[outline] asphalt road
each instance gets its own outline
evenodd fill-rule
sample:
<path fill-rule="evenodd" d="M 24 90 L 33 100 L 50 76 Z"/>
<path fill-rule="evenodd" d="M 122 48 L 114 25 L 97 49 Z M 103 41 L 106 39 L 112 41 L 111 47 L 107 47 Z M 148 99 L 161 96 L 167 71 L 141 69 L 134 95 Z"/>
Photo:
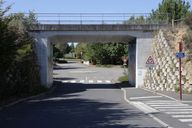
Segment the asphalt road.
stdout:
<path fill-rule="evenodd" d="M 122 91 L 119 87 L 118 84 L 114 84 L 112 80 L 115 80 L 118 75 L 122 75 L 122 69 L 118 69 L 114 68 L 111 69 L 88 67 L 80 64 L 72 63 L 59 68 L 56 68 L 54 72 L 55 76 L 55 83 L 58 87 L 52 93 L 20 103 L 0 111 L 0 128 L 161 128 L 162 126 L 150 117 L 142 112 L 140 110 L 129 104 L 124 100 Z M 79 83 L 78 80 L 85 79 L 88 77 L 86 83 Z M 98 80 L 111 80 L 111 83 L 107 82 L 102 83 L 97 81 Z M 88 71 L 94 71 L 94 72 L 85 72 L 81 74 L 78 70 Z M 63 82 L 65 80 L 75 80 L 71 83 Z M 89 79 L 96 81 L 95 83 L 89 83 Z M 70 71 L 74 71 L 74 70 L 78 72 L 70 74 Z M 87 73 L 89 74 L 89 78 L 87 75 Z"/>
<path fill-rule="evenodd" d="M 123 75 L 124 71 L 124 69 L 119 66 L 116 66 L 112 68 L 105 68 L 101 67 L 89 66 L 79 63 L 75 62 L 76 61 L 72 61 L 66 64 L 58 64 L 58 65 L 54 67 L 54 80 L 57 81 L 63 81 L 63 83 L 98 83 L 96 84 L 103 83 L 116 83 L 118 77 Z M 106 82 L 106 81 L 110 81 L 111 82 Z"/>

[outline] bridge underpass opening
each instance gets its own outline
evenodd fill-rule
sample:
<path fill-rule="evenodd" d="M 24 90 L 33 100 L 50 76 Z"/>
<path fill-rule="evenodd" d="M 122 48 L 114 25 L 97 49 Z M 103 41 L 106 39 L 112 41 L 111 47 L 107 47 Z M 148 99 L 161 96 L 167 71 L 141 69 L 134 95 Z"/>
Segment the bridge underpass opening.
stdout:
<path fill-rule="evenodd" d="M 52 14 L 36 13 L 37 17 L 38 23 L 31 27 L 30 33 L 35 39 L 36 52 L 38 60 L 38 64 L 40 69 L 41 83 L 46 86 L 51 86 L 53 81 L 52 76 L 52 47 L 52 42 L 104 42 L 129 42 L 134 39 L 136 43 L 129 43 L 129 68 L 133 70 L 129 70 L 129 74 L 133 74 L 133 76 L 129 76 L 129 83 L 138 87 L 143 86 L 144 82 L 145 73 L 147 69 L 145 65 L 147 58 L 153 54 L 151 50 L 153 39 L 154 31 L 156 31 L 163 27 L 167 27 L 167 20 L 160 21 L 155 19 L 153 20 L 149 20 L 151 14 L 123 14 L 109 14 L 111 13 L 103 14 L 94 13 L 88 14 L 67 14 L 63 13 L 59 14 Z M 143 21 L 138 23 L 134 22 L 129 22 L 133 17 L 136 18 L 142 17 Z"/>
<path fill-rule="evenodd" d="M 128 52 L 129 58 L 129 66 L 131 70 L 129 70 L 129 83 L 132 85 L 136 85 L 134 86 L 139 87 L 143 86 L 143 81 L 146 70 L 145 64 L 146 60 L 151 53 L 151 49 L 153 38 L 153 31 L 144 31 L 140 28 L 135 30 L 129 30 L 131 28 L 126 28 L 127 30 L 123 30 L 122 32 L 120 27 L 119 29 L 119 25 L 116 25 L 111 28 L 111 25 L 107 25 L 103 26 L 109 29 L 110 26 L 110 31 L 103 31 L 103 27 L 102 26 L 102 30 L 95 30 L 95 27 L 91 25 L 91 26 L 87 25 L 83 26 L 81 26 L 81 30 L 74 31 L 73 27 L 71 31 L 64 29 L 63 31 L 61 28 L 65 26 L 60 25 L 60 29 L 62 30 L 50 30 L 50 27 L 46 26 L 49 28 L 44 27 L 43 30 L 34 31 L 32 32 L 32 36 L 34 36 L 36 41 L 36 52 L 40 69 L 40 73 L 41 79 L 42 84 L 49 87 L 52 85 L 53 81 L 52 68 L 53 70 L 52 59 L 52 43 L 57 42 L 55 43 L 72 42 L 101 42 L 105 43 L 110 42 L 125 42 L 129 43 L 129 54 Z M 83 27 L 87 28 L 88 27 L 92 27 L 93 30 L 86 31 Z M 132 40 L 136 40 L 135 41 L 134 43 L 130 43 Z"/>
<path fill-rule="evenodd" d="M 98 44 L 98 45 L 115 43 L 117 44 L 121 44 L 125 45 L 130 54 L 126 54 L 127 57 L 129 55 L 130 60 L 129 63 L 130 68 L 128 71 L 126 66 L 126 69 L 122 68 L 121 69 L 122 65 L 115 66 L 115 68 L 100 68 L 91 66 L 91 67 L 84 64 L 84 65 L 77 62 L 70 62 L 67 64 L 58 64 L 54 66 L 53 67 L 53 80 L 55 81 L 59 81 L 65 83 L 76 83 L 103 84 L 109 84 L 116 83 L 118 78 L 119 77 L 125 75 L 125 71 L 127 73 L 130 78 L 130 82 L 132 82 L 132 86 L 135 86 L 135 69 L 136 61 L 135 63 L 136 48 L 135 50 L 136 42 L 135 37 L 130 36 L 116 35 L 66 35 L 58 35 L 50 37 L 49 36 L 49 41 L 52 45 L 55 44 L 63 44 L 66 42 L 88 42 L 85 44 Z M 123 64 L 123 63 L 122 59 L 119 64 Z M 121 59 L 121 57 L 118 58 Z"/>

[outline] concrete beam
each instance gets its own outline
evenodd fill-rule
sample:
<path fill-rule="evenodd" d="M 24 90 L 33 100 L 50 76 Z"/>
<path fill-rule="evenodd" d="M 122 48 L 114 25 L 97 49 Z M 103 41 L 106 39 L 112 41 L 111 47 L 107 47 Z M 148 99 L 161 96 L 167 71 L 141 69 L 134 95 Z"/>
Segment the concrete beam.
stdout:
<path fill-rule="evenodd" d="M 160 28 L 168 26 L 166 25 L 168 24 L 135 24 L 129 25 L 131 24 L 115 24 L 111 25 L 109 24 L 91 25 L 79 25 L 71 24 L 73 25 L 67 24 L 69 25 L 57 24 L 37 24 L 39 25 L 35 25 L 30 28 L 30 31 L 132 31 L 130 30 L 139 31 L 150 31 L 159 30 Z"/>

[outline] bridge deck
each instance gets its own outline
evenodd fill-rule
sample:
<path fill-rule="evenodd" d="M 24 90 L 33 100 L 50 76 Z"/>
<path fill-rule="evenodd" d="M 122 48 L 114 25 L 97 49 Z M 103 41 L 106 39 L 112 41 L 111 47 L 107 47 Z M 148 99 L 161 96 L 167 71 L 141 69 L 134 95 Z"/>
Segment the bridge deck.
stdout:
<path fill-rule="evenodd" d="M 88 25 L 82 24 L 83 25 L 75 24 L 67 24 L 69 25 L 63 24 L 37 24 L 39 25 L 35 25 L 29 29 L 31 30 L 29 31 L 132 31 L 130 30 L 139 31 L 152 31 L 157 30 L 163 27 L 165 27 L 168 25 L 166 24 L 134 24 L 129 25 L 131 24 L 97 24 L 93 25 L 87 24 Z"/>

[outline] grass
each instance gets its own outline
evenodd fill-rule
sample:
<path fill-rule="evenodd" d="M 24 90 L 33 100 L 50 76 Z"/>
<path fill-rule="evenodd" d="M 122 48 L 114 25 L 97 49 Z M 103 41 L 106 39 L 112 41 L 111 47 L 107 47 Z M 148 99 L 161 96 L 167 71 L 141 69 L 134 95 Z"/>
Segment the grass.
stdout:
<path fill-rule="evenodd" d="M 128 82 L 128 75 L 125 75 L 118 78 L 119 83 L 120 82 L 123 83 Z"/>

